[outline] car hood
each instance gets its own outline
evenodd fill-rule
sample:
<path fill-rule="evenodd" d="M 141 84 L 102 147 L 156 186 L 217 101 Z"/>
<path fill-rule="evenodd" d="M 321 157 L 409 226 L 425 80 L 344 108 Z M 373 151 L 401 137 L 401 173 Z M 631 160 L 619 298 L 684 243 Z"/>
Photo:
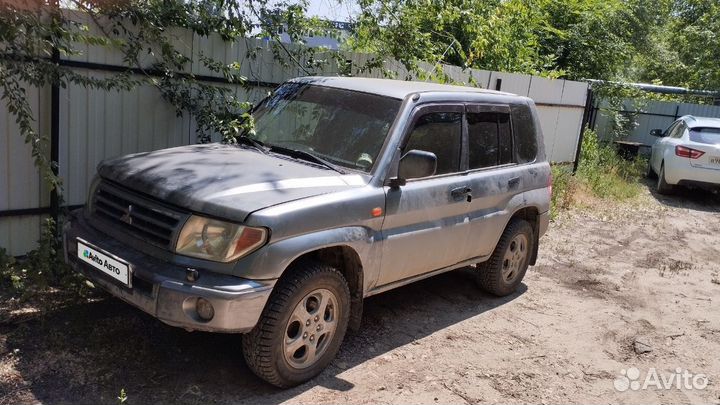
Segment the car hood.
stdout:
<path fill-rule="evenodd" d="M 331 170 L 275 154 L 265 154 L 255 149 L 235 145 L 206 144 L 179 147 L 129 155 L 103 162 L 98 167 L 98 173 L 103 178 L 176 206 L 197 212 L 237 221 L 244 221 L 249 213 L 263 208 L 294 200 L 366 185 L 369 177 L 357 174 L 343 175 Z"/>

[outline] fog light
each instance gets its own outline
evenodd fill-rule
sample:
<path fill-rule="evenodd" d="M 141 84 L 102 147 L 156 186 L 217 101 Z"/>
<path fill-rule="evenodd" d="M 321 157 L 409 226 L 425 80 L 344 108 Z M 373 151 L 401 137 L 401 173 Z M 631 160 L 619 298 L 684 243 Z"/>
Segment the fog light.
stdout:
<path fill-rule="evenodd" d="M 196 310 L 198 315 L 202 320 L 206 321 L 210 321 L 214 316 L 214 309 L 211 303 L 207 300 L 203 298 L 198 298 L 196 302 Z"/>

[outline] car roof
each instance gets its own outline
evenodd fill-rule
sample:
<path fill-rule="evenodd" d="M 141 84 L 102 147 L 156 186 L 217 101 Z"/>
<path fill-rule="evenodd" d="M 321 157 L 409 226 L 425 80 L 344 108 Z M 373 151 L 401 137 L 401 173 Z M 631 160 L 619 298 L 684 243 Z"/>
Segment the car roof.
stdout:
<path fill-rule="evenodd" d="M 375 94 L 399 99 L 403 99 L 409 95 L 417 93 L 436 92 L 444 92 L 484 94 L 492 95 L 515 96 L 515 94 L 472 87 L 443 84 L 429 82 L 407 81 L 388 79 L 349 77 L 333 77 L 311 76 L 298 78 L 291 80 L 293 82 L 307 83 L 330 87 Z"/>
<path fill-rule="evenodd" d="M 687 115 L 682 117 L 682 118 L 687 124 L 689 128 L 702 127 L 720 128 L 720 118 L 706 117 L 696 117 L 691 115 Z"/>

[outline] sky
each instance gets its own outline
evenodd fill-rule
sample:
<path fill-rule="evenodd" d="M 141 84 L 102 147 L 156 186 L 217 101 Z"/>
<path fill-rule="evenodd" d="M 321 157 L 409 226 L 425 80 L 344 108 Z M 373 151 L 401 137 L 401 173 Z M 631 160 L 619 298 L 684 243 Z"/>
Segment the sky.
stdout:
<path fill-rule="evenodd" d="M 345 22 L 350 22 L 359 12 L 359 8 L 357 4 L 354 0 L 309 0 L 308 13 L 311 16 L 317 16 L 324 19 Z"/>

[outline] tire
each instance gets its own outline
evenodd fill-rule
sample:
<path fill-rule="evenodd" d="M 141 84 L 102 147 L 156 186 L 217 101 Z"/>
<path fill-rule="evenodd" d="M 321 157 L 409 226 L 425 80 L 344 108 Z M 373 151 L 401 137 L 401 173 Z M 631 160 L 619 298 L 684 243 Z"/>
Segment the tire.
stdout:
<path fill-rule="evenodd" d="M 350 312 L 350 292 L 346 281 L 339 271 L 323 263 L 308 260 L 304 260 L 290 267 L 274 289 L 255 328 L 250 332 L 242 336 L 243 355 L 249 368 L 260 378 L 280 388 L 292 387 L 312 379 L 328 366 L 337 353 L 346 333 Z M 327 302 L 326 311 L 320 316 L 322 302 Z M 315 359 L 311 361 L 311 353 L 316 353 Z"/>
<path fill-rule="evenodd" d="M 661 166 L 657 181 L 656 188 L 657 193 L 665 195 L 672 193 L 673 189 L 674 189 L 672 185 L 668 184 L 665 179 L 664 162 Z"/>
<path fill-rule="evenodd" d="M 530 257 L 533 251 L 535 242 L 533 229 L 527 221 L 520 219 L 513 219 L 506 228 L 489 260 L 478 265 L 477 283 L 481 289 L 491 294 L 501 297 L 514 293 L 521 282 L 528 268 Z"/>

